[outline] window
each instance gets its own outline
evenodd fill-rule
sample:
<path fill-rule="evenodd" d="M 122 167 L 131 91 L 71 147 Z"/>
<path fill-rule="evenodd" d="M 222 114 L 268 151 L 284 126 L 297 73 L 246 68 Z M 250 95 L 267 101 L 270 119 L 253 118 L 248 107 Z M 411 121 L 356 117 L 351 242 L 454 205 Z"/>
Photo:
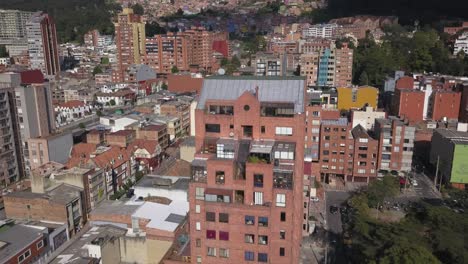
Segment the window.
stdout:
<path fill-rule="evenodd" d="M 259 235 L 258 240 L 258 244 L 265 245 L 269 244 L 268 243 L 268 236 L 263 235 Z"/>
<path fill-rule="evenodd" d="M 200 205 L 196 205 L 195 210 L 196 213 L 200 213 L 201 210 Z"/>
<path fill-rule="evenodd" d="M 394 147 L 394 152 L 399 152 L 400 151 L 400 147 Z"/>
<path fill-rule="evenodd" d="M 216 220 L 216 213 L 214 212 L 206 212 L 206 221 L 213 222 L 217 221 Z"/>
<path fill-rule="evenodd" d="M 320 129 L 318 128 L 312 128 L 311 131 L 311 133 L 319 133 L 320 131 Z"/>
<path fill-rule="evenodd" d="M 31 250 L 29 248 L 28 251 L 24 252 L 23 254 L 18 257 L 18 262 L 21 263 L 27 259 L 31 254 Z"/>
<path fill-rule="evenodd" d="M 209 239 L 216 239 L 216 231 L 214 230 L 207 230 L 206 233 L 206 238 Z"/>
<path fill-rule="evenodd" d="M 219 256 L 223 258 L 229 258 L 229 249 L 220 248 L 219 251 Z"/>
<path fill-rule="evenodd" d="M 260 226 L 267 227 L 268 225 L 268 217 L 258 217 L 258 225 Z"/>
<path fill-rule="evenodd" d="M 248 105 L 244 105 L 243 109 L 244 107 L 244 111 L 249 111 L 250 110 L 250 106 Z"/>
<path fill-rule="evenodd" d="M 245 234 L 244 239 L 245 243 L 253 244 L 255 240 L 255 235 L 253 234 Z"/>
<path fill-rule="evenodd" d="M 285 233 L 285 231 L 284 230 L 280 230 L 280 239 L 284 240 L 286 236 Z"/>
<path fill-rule="evenodd" d="M 219 231 L 219 240 L 221 240 L 228 241 L 229 239 L 229 232 Z"/>
<path fill-rule="evenodd" d="M 201 239 L 197 238 L 196 241 L 196 247 L 201 247 Z"/>
<path fill-rule="evenodd" d="M 208 247 L 207 248 L 207 255 L 210 256 L 216 256 L 216 248 Z"/>
<path fill-rule="evenodd" d="M 268 262 L 268 255 L 265 253 L 258 253 L 258 262 Z"/>
<path fill-rule="evenodd" d="M 197 264 L 201 264 L 202 262 L 202 257 L 201 256 L 197 256 Z"/>
<path fill-rule="evenodd" d="M 281 256 L 285 256 L 285 248 L 281 247 L 280 248 L 279 255 Z"/>
<path fill-rule="evenodd" d="M 220 125 L 218 124 L 205 124 L 205 131 L 211 133 L 220 133 Z"/>
<path fill-rule="evenodd" d="M 261 192 L 254 192 L 254 204 L 257 205 L 263 205 L 263 193 Z"/>
<path fill-rule="evenodd" d="M 265 131 L 265 126 L 261 126 L 261 133 L 264 134 L 266 130 Z"/>
<path fill-rule="evenodd" d="M 281 212 L 280 214 L 280 218 L 281 222 L 285 222 L 286 220 L 286 212 Z"/>
<path fill-rule="evenodd" d="M 277 194 L 276 197 L 276 206 L 281 207 L 285 207 L 286 205 L 286 195 L 284 194 Z"/>
<path fill-rule="evenodd" d="M 229 223 L 229 214 L 227 213 L 219 213 L 219 222 L 224 223 Z"/>
<path fill-rule="evenodd" d="M 368 141 L 368 139 L 366 138 L 359 138 L 359 142 L 362 143 L 367 143 Z"/>
<path fill-rule="evenodd" d="M 216 171 L 215 180 L 216 184 L 224 184 L 225 182 L 225 175 L 224 171 Z"/>
<path fill-rule="evenodd" d="M 254 225 L 255 223 L 255 217 L 253 216 L 245 216 L 245 224 L 248 225 Z"/>
<path fill-rule="evenodd" d="M 200 187 L 196 187 L 196 199 L 200 200 L 204 200 L 204 193 L 205 189 Z"/>
<path fill-rule="evenodd" d="M 255 187 L 259 187 L 259 188 L 263 187 L 263 175 L 261 174 L 254 174 L 254 185 Z"/>
<path fill-rule="evenodd" d="M 363 174 L 367 171 L 364 169 L 358 169 L 358 173 Z"/>
<path fill-rule="evenodd" d="M 232 124 L 230 124 L 230 129 L 234 129 L 234 125 Z"/>
<path fill-rule="evenodd" d="M 40 241 L 36 244 L 37 248 L 38 249 L 42 248 L 44 245 L 44 243 L 42 239 L 41 241 Z"/>
<path fill-rule="evenodd" d="M 200 222 L 196 222 L 196 230 L 199 231 L 201 230 L 201 223 Z"/>
<path fill-rule="evenodd" d="M 244 256 L 244 260 L 249 261 L 254 261 L 255 257 L 254 259 L 254 252 L 249 251 L 245 251 Z"/>
<path fill-rule="evenodd" d="M 276 127 L 276 135 L 292 136 L 293 132 L 291 127 Z"/>

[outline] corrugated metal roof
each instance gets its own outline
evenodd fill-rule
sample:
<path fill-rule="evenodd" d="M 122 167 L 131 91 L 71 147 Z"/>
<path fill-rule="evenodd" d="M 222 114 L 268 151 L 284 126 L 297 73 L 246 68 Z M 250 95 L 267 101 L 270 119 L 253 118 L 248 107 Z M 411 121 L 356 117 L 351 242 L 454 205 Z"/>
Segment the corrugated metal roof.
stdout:
<path fill-rule="evenodd" d="M 339 119 L 323 120 L 322 119 L 321 124 L 324 125 L 331 125 L 346 126 L 348 124 L 348 120 L 345 118 L 337 118 Z"/>
<path fill-rule="evenodd" d="M 292 77 L 271 78 L 261 77 L 212 77 L 204 80 L 200 99 L 197 108 L 200 109 L 204 109 L 207 100 L 235 100 L 239 97 L 246 91 L 250 91 L 255 94 L 255 89 L 258 85 L 259 91 L 258 97 L 260 102 L 281 102 L 294 103 L 296 113 L 300 113 L 304 112 L 304 90 L 305 82 L 304 78 Z"/>

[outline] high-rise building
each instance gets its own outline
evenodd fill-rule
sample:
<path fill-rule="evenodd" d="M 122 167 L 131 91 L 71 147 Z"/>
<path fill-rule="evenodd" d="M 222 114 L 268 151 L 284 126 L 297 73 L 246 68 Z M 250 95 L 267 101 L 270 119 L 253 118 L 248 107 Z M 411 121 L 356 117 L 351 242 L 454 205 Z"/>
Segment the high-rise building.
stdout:
<path fill-rule="evenodd" d="M 316 25 L 311 25 L 311 26 L 302 30 L 302 34 L 304 38 L 310 38 L 308 37 L 319 38 L 331 38 L 335 35 L 334 34 L 335 29 L 339 26 L 336 24 L 314 24 Z"/>
<path fill-rule="evenodd" d="M 56 33 L 55 22 L 48 14 L 41 12 L 36 12 L 31 17 L 26 24 L 27 41 L 30 67 L 32 69 L 40 69 L 44 75 L 56 75 L 60 70 L 57 39 Z"/>
<path fill-rule="evenodd" d="M 396 171 L 410 171 L 412 166 L 412 159 L 414 146 L 415 132 L 415 127 L 407 126 L 396 117 L 391 116 L 386 119 L 376 119 L 375 128 L 375 135 L 379 142 L 379 161 L 378 166 L 379 170 Z"/>
<path fill-rule="evenodd" d="M 29 154 L 28 139 L 48 136 L 55 130 L 54 109 L 52 105 L 52 97 L 49 85 L 44 81 L 44 77 L 39 70 L 32 70 L 30 71 L 21 72 L 21 85 L 15 87 L 15 92 L 16 104 L 22 144 L 26 173 L 28 176 L 30 169 Z"/>
<path fill-rule="evenodd" d="M 18 10 L 0 10 L 0 44 L 13 44 L 19 41 L 24 41 L 26 38 L 26 23 L 29 19 L 33 13 L 33 12 L 22 11 Z"/>
<path fill-rule="evenodd" d="M 19 130 L 18 118 L 15 103 L 15 87 L 19 86 L 21 79 L 19 74 L 5 73 L 0 75 L 0 136 L 2 140 L 0 144 L 0 187 L 4 187 L 20 179 L 24 174 L 22 157 L 21 140 Z"/>
<path fill-rule="evenodd" d="M 179 34 L 169 33 L 165 35 L 155 35 L 154 37 L 146 39 L 146 52 L 144 60 L 144 63 L 151 67 L 158 73 L 162 73 L 169 74 L 174 66 L 181 71 L 188 71 L 192 60 L 191 38 L 183 33 Z"/>
<path fill-rule="evenodd" d="M 304 221 L 303 203 L 304 199 L 303 178 L 304 132 L 305 114 L 304 98 L 305 80 L 299 77 L 238 77 L 220 78 L 212 77 L 205 80 L 195 114 L 196 124 L 195 142 L 196 148 L 195 158 L 192 163 L 192 180 L 189 187 L 191 255 L 195 263 L 244 263 L 250 261 L 273 263 L 299 263 L 303 230 L 309 229 Z"/>
<path fill-rule="evenodd" d="M 117 62 L 114 66 L 112 79 L 116 82 L 124 82 L 124 74 L 128 67 L 133 64 L 141 64 L 143 58 L 145 53 L 145 22 L 142 16 L 133 13 L 133 9 L 129 8 L 124 8 L 122 12 L 117 17 L 117 22 L 114 23 L 115 29 L 115 40 L 117 48 Z"/>

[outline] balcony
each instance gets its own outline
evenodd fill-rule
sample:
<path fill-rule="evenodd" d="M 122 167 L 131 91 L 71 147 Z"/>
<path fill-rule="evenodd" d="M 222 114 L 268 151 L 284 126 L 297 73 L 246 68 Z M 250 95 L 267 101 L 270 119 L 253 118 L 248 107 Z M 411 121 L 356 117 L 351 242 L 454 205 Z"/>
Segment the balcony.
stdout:
<path fill-rule="evenodd" d="M 205 201 L 208 202 L 228 203 L 232 203 L 232 191 L 230 190 L 225 189 L 221 189 L 207 188 L 205 191 Z"/>
<path fill-rule="evenodd" d="M 253 141 L 250 148 L 249 152 L 248 161 L 250 163 L 265 163 L 270 164 L 272 161 L 272 157 L 273 157 L 272 153 L 273 151 L 274 141 L 268 140 L 264 141 L 263 140 L 259 141 Z"/>
<path fill-rule="evenodd" d="M 291 171 L 274 171 L 273 174 L 273 187 L 279 189 L 287 189 L 291 190 L 293 187 L 293 172 Z"/>
<path fill-rule="evenodd" d="M 238 204 L 244 204 L 244 191 L 240 190 L 236 190 L 235 193 L 235 197 L 234 195 L 235 199 L 234 202 Z"/>
<path fill-rule="evenodd" d="M 207 183 L 207 175 L 206 164 L 206 160 L 198 159 L 194 159 L 192 162 L 191 171 L 192 169 L 192 180 L 195 182 Z"/>

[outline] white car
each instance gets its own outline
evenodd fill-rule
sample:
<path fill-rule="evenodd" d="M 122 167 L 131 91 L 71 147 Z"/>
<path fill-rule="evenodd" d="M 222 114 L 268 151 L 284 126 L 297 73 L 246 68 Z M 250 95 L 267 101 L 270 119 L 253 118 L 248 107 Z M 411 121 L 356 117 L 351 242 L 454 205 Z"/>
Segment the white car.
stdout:
<path fill-rule="evenodd" d="M 312 197 L 309 199 L 313 202 L 319 202 L 319 198 L 317 197 Z"/>
<path fill-rule="evenodd" d="M 418 184 L 416 180 L 413 180 L 412 183 L 413 186 L 418 186 Z"/>

